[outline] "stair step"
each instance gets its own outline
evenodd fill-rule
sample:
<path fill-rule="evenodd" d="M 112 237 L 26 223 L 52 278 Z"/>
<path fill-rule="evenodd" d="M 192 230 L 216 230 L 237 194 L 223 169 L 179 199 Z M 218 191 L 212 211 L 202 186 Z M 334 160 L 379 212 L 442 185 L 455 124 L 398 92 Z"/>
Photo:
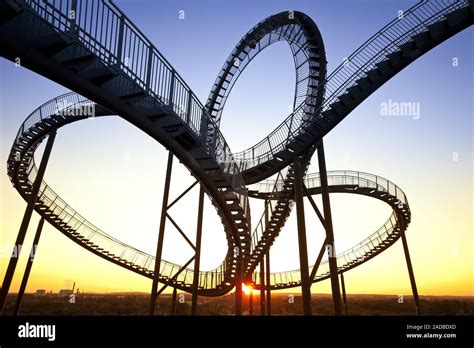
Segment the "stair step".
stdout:
<path fill-rule="evenodd" d="M 356 81 L 359 86 L 360 86 L 362 90 L 369 90 L 373 88 L 373 85 L 371 81 L 368 77 L 364 77 Z"/>
<path fill-rule="evenodd" d="M 431 42 L 431 36 L 429 31 L 424 31 L 412 37 L 412 39 L 415 43 L 416 45 L 419 49 L 423 49 L 427 47 Z"/>
<path fill-rule="evenodd" d="M 358 99 L 359 98 L 363 95 L 363 91 L 359 84 L 355 84 L 357 85 L 352 86 L 347 89 L 348 93 L 350 93 L 354 99 Z"/>
<path fill-rule="evenodd" d="M 385 59 L 380 62 L 376 63 L 376 65 L 380 70 L 383 74 L 387 74 L 391 72 L 392 70 L 392 64 L 390 60 L 389 59 Z"/>
<path fill-rule="evenodd" d="M 382 74 L 380 69 L 376 68 L 370 70 L 366 73 L 369 78 L 372 82 L 378 82 L 382 80 Z"/>
<path fill-rule="evenodd" d="M 334 110 L 335 110 L 339 117 L 345 113 L 345 108 L 342 102 L 340 100 L 329 105 L 330 108 Z"/>
<path fill-rule="evenodd" d="M 350 108 L 356 104 L 356 102 L 350 93 L 346 93 L 338 97 L 341 102 L 342 100 L 342 102 L 346 107 Z"/>
<path fill-rule="evenodd" d="M 59 33 L 55 33 L 35 38 L 34 40 L 30 42 L 31 46 L 32 47 L 47 55 L 52 56 L 59 53 L 66 48 L 71 45 L 70 40 L 63 35 Z"/>
<path fill-rule="evenodd" d="M 85 71 L 80 75 L 98 85 L 102 85 L 114 78 L 118 75 L 118 72 L 116 72 L 109 68 L 110 67 L 105 67 L 102 67 L 86 71 Z"/>
<path fill-rule="evenodd" d="M 430 33 L 433 40 L 437 40 L 444 36 L 448 27 L 448 21 L 446 20 L 442 20 L 428 26 L 428 29 Z"/>
<path fill-rule="evenodd" d="M 119 98 L 125 101 L 130 104 L 136 103 L 138 101 L 146 97 L 147 97 L 148 94 L 145 91 L 141 90 L 143 91 L 138 91 L 136 92 L 123 95 L 119 96 Z"/>
<path fill-rule="evenodd" d="M 402 61 L 403 57 L 402 51 L 398 50 L 394 52 L 393 52 L 388 55 L 387 54 L 387 59 L 390 60 L 391 64 L 394 66 L 398 64 Z"/>
<path fill-rule="evenodd" d="M 470 18 L 472 14 L 471 13 L 472 10 L 470 6 L 469 7 L 465 7 L 460 9 L 458 9 L 446 15 L 447 22 L 449 27 L 454 27 L 466 21 L 472 21 Z M 473 6 L 472 2 L 471 1 L 471 6 Z"/>
<path fill-rule="evenodd" d="M 198 160 L 198 161 L 203 169 L 206 170 L 217 170 L 221 168 L 219 166 L 214 159 L 210 158 L 205 158 Z"/>
<path fill-rule="evenodd" d="M 147 116 L 147 118 L 154 122 L 156 122 L 167 116 L 168 116 L 168 114 L 163 112 L 157 112 L 157 113 Z"/>
<path fill-rule="evenodd" d="M 416 49 L 415 41 L 411 40 L 405 43 L 400 46 L 400 49 L 404 57 L 406 57 L 411 58 L 413 55 L 413 53 Z"/>
<path fill-rule="evenodd" d="M 67 67 L 72 68 L 78 72 L 79 71 L 86 67 L 97 59 L 97 57 L 91 53 L 88 53 L 88 54 L 75 57 L 64 60 L 60 62 Z"/>

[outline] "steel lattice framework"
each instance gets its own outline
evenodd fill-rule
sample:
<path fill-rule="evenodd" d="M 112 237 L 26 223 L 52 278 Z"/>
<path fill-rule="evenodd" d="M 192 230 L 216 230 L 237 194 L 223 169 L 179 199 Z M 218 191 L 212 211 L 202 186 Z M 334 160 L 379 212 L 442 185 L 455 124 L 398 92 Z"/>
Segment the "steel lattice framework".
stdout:
<path fill-rule="evenodd" d="M 343 273 L 365 262 L 385 250 L 401 237 L 418 314 L 420 310 L 417 290 L 405 235 L 412 216 L 406 195 L 396 184 L 376 175 L 352 171 L 326 171 L 323 137 L 378 88 L 426 52 L 473 24 L 473 9 L 471 1 L 432 0 L 420 2 L 379 30 L 330 75 L 326 76 L 326 58 L 322 36 L 313 20 L 301 12 L 289 11 L 270 16 L 253 27 L 238 43 L 225 62 L 215 81 L 206 103 L 202 104 L 175 69 L 127 16 L 112 2 L 105 0 L 0 0 L 0 55 L 14 62 L 20 56 L 22 65 L 74 91 L 50 100 L 31 113 L 22 124 L 14 140 L 8 161 L 8 174 L 15 188 L 28 203 L 16 244 L 22 246 L 33 210 L 42 217 L 35 240 L 37 244 L 45 220 L 66 236 L 89 251 L 109 261 L 153 280 L 150 313 L 154 314 L 156 297 L 168 286 L 174 289 L 173 304 L 177 289 L 193 293 L 192 314 L 196 313 L 197 295 L 220 296 L 236 288 L 236 315 L 241 313 L 241 283 L 250 282 L 261 291 L 262 309 L 265 305 L 263 294 L 267 291 L 266 309 L 270 313 L 270 290 L 302 286 L 304 314 L 311 314 L 310 283 L 331 279 L 335 314 L 342 314 L 340 284 L 345 298 Z M 67 203 L 42 179 L 58 128 L 88 118 L 82 111 L 93 109 L 96 117 L 119 115 L 165 146 L 169 154 L 157 250 L 156 255 L 150 255 L 116 239 L 96 226 Z M 287 42 L 293 55 L 296 77 L 293 110 L 276 129 L 255 145 L 233 155 L 219 128 L 225 104 L 236 82 L 250 62 L 265 48 L 279 41 Z M 380 228 L 358 244 L 340 254 L 335 253 L 329 194 L 334 192 L 356 194 L 375 198 L 388 204 L 393 214 Z M 221 265 L 214 270 L 200 271 L 203 195 L 208 196 L 221 219 L 227 239 L 228 251 Z M 300 264 L 302 269 L 271 274 L 269 267 L 269 251 L 295 205 L 297 210 Z M 200 188 L 196 242 L 192 243 L 166 211 L 198 184 Z M 166 221 L 174 225 L 195 251 L 195 255 L 183 266 L 161 259 Z M 326 231 L 326 239 L 313 266 L 308 265 L 303 202 L 304 196 L 308 199 Z M 173 157 L 179 158 L 197 181 L 172 202 L 169 198 Z M 250 225 L 249 197 L 264 200 L 265 211 L 253 230 Z M 12 257 L 3 283 L 0 304 L 3 309 L 16 266 L 17 259 Z M 45 138 L 48 145 L 38 168 L 35 163 L 34 152 Z M 319 173 L 306 175 L 310 160 L 317 153 Z M 15 309 L 18 314 L 29 272 L 27 268 Z M 316 194 L 322 194 L 323 212 L 319 210 L 312 197 Z M 322 261 L 325 251 L 329 253 L 326 261 Z"/>

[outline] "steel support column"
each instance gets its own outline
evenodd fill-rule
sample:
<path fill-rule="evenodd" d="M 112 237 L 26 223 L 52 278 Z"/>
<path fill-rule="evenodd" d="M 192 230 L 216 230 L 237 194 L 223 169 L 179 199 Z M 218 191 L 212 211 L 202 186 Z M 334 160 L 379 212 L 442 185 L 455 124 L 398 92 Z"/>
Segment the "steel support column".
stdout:
<path fill-rule="evenodd" d="M 421 309 L 418 292 L 416 283 L 413 269 L 409 252 L 406 236 L 402 228 L 401 230 L 401 235 L 404 253 L 406 260 L 409 275 L 412 291 L 415 304 L 416 308 L 417 315 L 421 315 Z"/>
<path fill-rule="evenodd" d="M 171 315 L 176 315 L 176 311 L 177 297 L 177 288 L 173 288 L 172 298 L 171 309 Z"/>
<path fill-rule="evenodd" d="M 267 316 L 271 316 L 271 289 L 270 270 L 270 250 L 268 250 L 266 254 L 265 260 L 266 262 L 266 290 L 267 294 L 266 303 Z"/>
<path fill-rule="evenodd" d="M 266 287 L 266 312 L 267 316 L 271 316 L 271 294 L 270 265 L 270 249 L 266 252 L 265 259 L 265 264 L 264 268 L 267 268 L 264 272 L 265 278 L 266 278 L 263 283 L 264 287 L 265 289 Z M 265 215 L 265 229 L 268 229 L 269 223 L 269 211 L 268 207 L 270 203 L 270 201 L 269 200 L 265 200 L 265 205 L 264 209 Z M 263 264 L 264 260 L 262 257 L 262 262 Z"/>
<path fill-rule="evenodd" d="M 191 315 L 196 315 L 197 308 L 198 290 L 199 283 L 200 261 L 201 248 L 202 232 L 203 210 L 204 202 L 204 191 L 201 185 L 199 192 L 198 214 L 197 221 L 197 226 L 195 248 L 194 273 L 192 291 Z"/>
<path fill-rule="evenodd" d="M 265 276 L 264 263 L 264 259 L 262 256 L 262 260 L 260 262 L 260 275 L 259 273 L 260 279 L 260 306 L 261 316 L 265 316 Z"/>
<path fill-rule="evenodd" d="M 31 191 L 19 231 L 15 243 L 14 249 L 12 252 L 0 293 L 0 313 L 3 313 L 4 307 L 18 261 L 23 243 L 25 238 L 34 207 L 44 175 L 57 132 L 54 130 L 49 134 L 47 142 L 35 180 L 32 187 Z"/>
<path fill-rule="evenodd" d="M 253 314 L 253 288 L 250 289 L 249 298 L 249 315 L 252 316 Z"/>
<path fill-rule="evenodd" d="M 324 218 L 326 230 L 327 245 L 330 247 L 328 257 L 332 292 L 335 315 L 342 315 L 341 299 L 337 269 L 337 265 L 335 247 L 333 229 L 332 219 L 328 186 L 323 140 L 322 140 L 317 144 L 318 161 L 321 184 L 321 189 L 323 206 Z"/>
<path fill-rule="evenodd" d="M 33 243 L 27 263 L 22 280 L 19 291 L 17 297 L 14 309 L 14 315 L 18 315 L 20 310 L 24 294 L 27 284 L 34 259 L 39 241 L 43 227 L 44 223 L 44 218 L 41 218 L 38 224 L 36 232 Z"/>
<path fill-rule="evenodd" d="M 297 217 L 298 237 L 300 267 L 301 283 L 301 287 L 303 306 L 303 311 L 304 315 L 312 315 L 311 300 L 311 289 L 310 291 L 311 284 L 309 278 L 309 271 L 307 249 L 307 247 L 304 207 L 303 194 L 303 172 L 301 166 L 301 160 L 297 155 L 294 160 L 295 184 L 295 196 Z"/>
<path fill-rule="evenodd" d="M 342 294 L 343 298 L 344 310 L 345 315 L 349 314 L 348 313 L 347 308 L 347 300 L 346 295 L 345 284 L 344 280 L 343 271 L 340 275 L 341 281 Z"/>
<path fill-rule="evenodd" d="M 171 177 L 173 157 L 173 153 L 169 152 L 168 157 L 167 167 L 163 197 L 161 216 L 157 246 L 156 255 L 152 285 L 151 293 L 150 298 L 149 315 L 154 315 L 156 308 L 157 293 L 158 283 L 160 271 L 161 260 L 163 245 L 166 220 L 166 216 L 168 204 L 169 193 Z"/>
<path fill-rule="evenodd" d="M 236 288 L 235 295 L 235 315 L 237 316 L 241 316 L 242 314 L 242 281 L 243 276 L 242 272 L 243 270 L 241 250 L 238 250 L 237 261 L 236 279 L 235 283 Z"/>

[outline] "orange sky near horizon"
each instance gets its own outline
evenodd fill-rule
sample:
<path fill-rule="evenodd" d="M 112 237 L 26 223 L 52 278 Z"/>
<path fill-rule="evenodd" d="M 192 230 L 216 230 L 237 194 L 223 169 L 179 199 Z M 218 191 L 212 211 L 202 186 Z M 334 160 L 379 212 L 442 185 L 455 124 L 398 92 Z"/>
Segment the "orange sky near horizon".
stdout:
<path fill-rule="evenodd" d="M 473 137 L 474 131 L 472 93 L 472 27 L 445 42 L 416 61 L 375 92 L 325 137 L 327 170 L 355 170 L 379 175 L 395 183 L 406 193 L 412 214 L 412 221 L 406 233 L 418 289 L 420 296 L 474 296 L 474 232 Z M 161 145 L 119 117 L 87 119 L 59 129 L 45 177 L 48 184 L 76 210 L 108 234 L 152 255 L 156 249 L 166 164 L 167 152 Z M 282 121 L 293 102 L 294 63 L 288 47 L 275 44 L 255 59 L 235 86 L 226 106 L 221 129 L 232 150 L 237 152 L 253 141 L 258 141 Z M 24 118 L 44 102 L 70 91 L 51 81 L 1 58 L 0 69 L 0 280 L 4 275 L 26 205 L 6 175 L 6 163 L 12 142 Z M 45 223 L 26 292 L 42 289 L 55 292 L 72 287 L 74 282 L 80 291 L 101 293 L 120 292 L 150 292 L 150 280 L 91 254 Z M 221 65 L 234 45 L 256 22 L 249 11 L 238 7 L 239 18 L 236 24 L 236 13 L 215 7 L 211 13 L 201 6 L 199 16 L 214 16 L 216 21 L 231 21 L 239 28 L 223 28 L 211 49 L 195 49 L 196 61 L 207 63 L 198 69 L 188 56 L 190 48 L 202 39 L 216 35 L 214 26 L 205 26 L 195 17 L 201 27 L 185 26 L 177 20 L 157 21 L 153 14 L 143 13 L 149 19 L 136 22 L 167 57 L 203 102 Z M 348 17 L 345 29 L 326 12 L 324 0 L 318 9 L 307 1 L 308 13 L 320 26 L 325 38 L 330 72 L 366 39 L 390 19 L 397 15 L 397 2 L 387 2 L 388 13 L 382 13 L 374 1 L 374 18 L 361 25 L 358 17 L 347 14 L 352 8 L 343 4 L 338 9 L 338 13 Z M 373 259 L 344 274 L 347 294 L 412 295 L 401 239 L 395 244 Z M 338 254 L 358 243 L 382 226 L 391 213 L 388 206 L 374 199 L 348 194 L 331 194 L 331 200 L 336 250 Z M 226 238 L 219 218 L 206 196 L 205 202 L 201 270 L 210 270 L 219 266 L 226 254 Z M 271 270 L 276 272 L 299 269 L 296 218 L 294 211 L 271 249 Z M 195 238 L 198 195 L 197 187 L 184 199 L 169 212 L 191 239 Z M 162 259 L 184 265 L 193 251 L 168 222 Z M 309 260 L 312 267 L 324 239 L 324 231 L 307 201 L 305 205 Z M 421 104 L 421 117 L 417 119 L 381 116 L 380 108 L 387 100 L 417 102 Z M 34 212 L 10 292 L 17 292 L 39 218 Z M 194 180 L 186 169 L 175 160 L 170 197 L 176 197 Z M 252 227 L 262 215 L 263 202 L 251 200 Z M 312 285 L 312 293 L 331 293 L 330 282 L 326 280 Z M 163 30 L 180 33 L 177 40 L 163 37 Z M 261 19 L 272 12 L 261 9 L 255 16 Z M 316 156 L 307 173 L 317 172 Z M 452 68 L 452 57 L 459 58 L 459 66 Z M 189 1 L 189 20 L 193 20 L 191 5 Z M 44 143 L 35 157 L 38 163 Z M 276 2 L 268 1 L 268 6 L 281 6 Z M 299 293 L 299 287 L 284 292 Z M 268 73 L 269 66 L 280 74 Z M 315 200 L 321 208 L 320 196 Z M 133 1 L 123 5 L 133 7 Z"/>

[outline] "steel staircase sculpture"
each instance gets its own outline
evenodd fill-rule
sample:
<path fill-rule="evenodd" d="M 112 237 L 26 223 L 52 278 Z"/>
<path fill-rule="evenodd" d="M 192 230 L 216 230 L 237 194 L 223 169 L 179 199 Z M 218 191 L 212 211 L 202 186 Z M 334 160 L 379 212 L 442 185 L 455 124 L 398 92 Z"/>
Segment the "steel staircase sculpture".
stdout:
<path fill-rule="evenodd" d="M 92 2 L 76 0 L 1 0 L 0 5 L 0 55 L 12 61 L 21 56 L 21 65 L 75 91 L 49 101 L 30 114 L 19 129 L 8 158 L 8 174 L 14 186 L 24 198 L 28 199 L 36 172 L 34 152 L 51 131 L 83 119 L 87 116 L 67 116 L 67 111 L 94 105 L 97 117 L 119 115 L 161 143 L 183 163 L 204 188 L 221 219 L 228 242 L 228 253 L 218 269 L 199 273 L 199 295 L 216 296 L 230 292 L 235 285 L 237 262 L 233 249 L 237 246 L 242 252 L 245 275 L 260 285 L 255 267 L 280 233 L 291 211 L 294 188 L 294 171 L 291 164 L 295 156 L 303 155 L 303 165 L 307 168 L 316 143 L 380 86 L 422 55 L 472 24 L 474 16 L 471 1 L 422 1 L 376 33 L 331 74 L 326 78 L 326 62 L 323 42 L 319 31 L 310 18 L 299 12 L 285 12 L 269 17 L 255 26 L 236 46 L 218 76 L 205 105 L 201 103 L 174 68 L 115 4 L 105 0 Z M 227 97 L 244 69 L 257 54 L 272 43 L 287 40 L 293 54 L 297 78 L 293 112 L 269 135 L 250 149 L 233 155 L 218 127 Z M 348 171 L 329 172 L 330 191 L 366 195 L 386 202 L 394 209 L 391 217 L 380 229 L 359 244 L 338 256 L 338 270 L 343 272 L 362 264 L 392 245 L 408 226 L 411 216 L 406 196 L 396 185 L 375 175 Z M 62 233 L 89 251 L 114 263 L 147 277 L 153 277 L 154 257 L 121 242 L 99 229 L 72 208 L 43 181 L 35 210 Z M 159 282 L 189 292 L 194 273 L 191 269 L 162 260 Z M 250 229 L 248 196 L 268 199 L 270 211 L 268 225 L 263 215 L 252 234 Z M 272 273 L 272 289 L 299 286 L 298 271 Z M 311 194 L 321 193 L 317 173 L 306 177 L 305 182 Z M 327 263 L 322 263 L 311 281 L 317 282 L 328 278 Z M 288 168 L 273 181 L 262 181 Z M 249 191 L 250 184 L 257 184 Z"/>

